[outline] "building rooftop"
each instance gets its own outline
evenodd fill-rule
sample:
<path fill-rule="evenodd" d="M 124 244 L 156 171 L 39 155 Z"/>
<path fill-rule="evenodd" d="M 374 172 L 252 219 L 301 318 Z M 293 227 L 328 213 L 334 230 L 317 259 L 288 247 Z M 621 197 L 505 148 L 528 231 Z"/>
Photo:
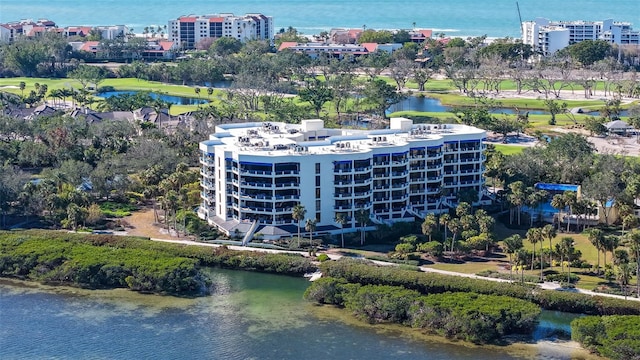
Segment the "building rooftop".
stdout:
<path fill-rule="evenodd" d="M 241 154 L 252 155 L 268 155 L 273 156 L 342 153 L 352 153 L 367 152 L 374 148 L 395 147 L 409 145 L 413 142 L 418 141 L 433 140 L 434 146 L 443 142 L 445 137 L 452 135 L 472 135 L 476 136 L 484 134 L 483 130 L 461 124 L 431 125 L 425 124 L 413 125 L 412 120 L 401 118 L 392 118 L 390 129 L 374 130 L 334 129 L 324 128 L 324 122 L 318 119 L 314 120 L 303 120 L 301 124 L 290 124 L 277 122 L 263 122 L 220 125 L 216 127 L 216 133 L 210 136 L 210 140 L 203 142 L 204 145 L 211 146 L 224 145 Z"/>

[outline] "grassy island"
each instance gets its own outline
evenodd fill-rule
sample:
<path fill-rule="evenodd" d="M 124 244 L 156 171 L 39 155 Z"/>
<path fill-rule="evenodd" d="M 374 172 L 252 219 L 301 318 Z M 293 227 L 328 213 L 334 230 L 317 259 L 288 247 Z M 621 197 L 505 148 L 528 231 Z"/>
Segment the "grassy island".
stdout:
<path fill-rule="evenodd" d="M 0 232 L 0 276 L 18 278 L 26 280 L 91 288 L 127 288 L 136 291 L 162 294 L 199 296 L 206 294 L 209 280 L 200 268 L 206 266 L 257 271 L 299 276 L 315 269 L 311 261 L 301 256 L 234 251 L 222 247 L 216 248 L 188 246 L 168 243 L 156 243 L 142 238 L 68 233 L 48 231 L 15 231 L 11 232 Z"/>

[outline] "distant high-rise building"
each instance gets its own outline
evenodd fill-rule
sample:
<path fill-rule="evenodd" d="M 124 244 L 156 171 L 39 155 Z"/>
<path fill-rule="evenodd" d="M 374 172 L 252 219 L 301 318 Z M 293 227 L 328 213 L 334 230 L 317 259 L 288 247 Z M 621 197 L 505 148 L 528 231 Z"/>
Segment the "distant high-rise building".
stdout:
<path fill-rule="evenodd" d="M 544 55 L 550 55 L 559 50 L 572 44 L 587 40 L 603 40 L 615 44 L 623 45 L 632 44 L 640 44 L 640 31 L 633 31 L 630 23 L 622 22 L 616 22 L 611 19 L 600 21 L 553 21 L 543 18 L 537 18 L 532 21 L 527 21 L 522 23 L 522 39 L 523 43 L 531 45 L 534 50 L 539 52 Z"/>
<path fill-rule="evenodd" d="M 213 15 L 204 15 L 198 16 L 194 15 L 182 16 L 174 20 L 169 21 L 168 26 L 168 32 L 169 40 L 173 41 L 184 49 L 194 49 L 196 44 L 203 39 L 208 38 L 216 38 L 227 37 L 234 38 L 243 42 L 251 40 L 272 40 L 274 35 L 273 22 L 273 17 L 257 14 L 247 14 L 243 16 L 235 16 L 232 14 L 217 14 Z"/>

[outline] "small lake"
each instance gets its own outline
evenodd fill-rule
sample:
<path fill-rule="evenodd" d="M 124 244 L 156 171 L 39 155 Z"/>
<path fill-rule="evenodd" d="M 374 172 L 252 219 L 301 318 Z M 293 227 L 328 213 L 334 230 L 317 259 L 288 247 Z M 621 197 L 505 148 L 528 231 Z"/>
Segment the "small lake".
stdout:
<path fill-rule="evenodd" d="M 193 105 L 204 104 L 208 102 L 206 99 L 207 95 L 206 89 L 201 89 L 200 98 L 182 97 L 163 94 L 158 94 L 150 91 L 150 96 L 155 99 L 159 99 L 166 102 L 173 104 L 180 105 Z M 107 92 L 102 92 L 96 95 L 106 98 L 125 94 L 134 95 L 139 91 L 105 91 Z"/>
<path fill-rule="evenodd" d="M 121 289 L 93 291 L 69 288 L 56 288 L 10 283 L 0 279 L 0 359 L 287 359 L 428 359 L 432 360 L 461 359 L 495 360 L 540 358 L 551 359 L 570 359 L 570 354 L 557 354 L 541 347 L 522 345 L 526 350 L 503 347 L 478 347 L 435 339 L 415 331 L 394 326 L 370 325 L 356 321 L 342 310 L 312 305 L 302 300 L 303 293 L 310 283 L 304 279 L 258 273 L 214 269 L 209 271 L 214 285 L 211 296 L 193 299 L 143 295 Z M 544 338 L 555 328 L 566 329 L 571 318 L 561 313 L 546 313 L 534 338 Z"/>
<path fill-rule="evenodd" d="M 432 112 L 447 112 L 451 111 L 453 107 L 443 105 L 439 99 L 425 97 L 409 96 L 398 103 L 391 106 L 387 113 L 391 113 L 401 111 L 409 111 Z M 503 108 L 497 108 L 491 111 L 491 113 L 498 114 L 515 114 L 515 109 L 502 107 Z M 520 109 L 522 114 L 528 113 L 532 115 L 545 114 L 549 113 L 543 110 Z"/>

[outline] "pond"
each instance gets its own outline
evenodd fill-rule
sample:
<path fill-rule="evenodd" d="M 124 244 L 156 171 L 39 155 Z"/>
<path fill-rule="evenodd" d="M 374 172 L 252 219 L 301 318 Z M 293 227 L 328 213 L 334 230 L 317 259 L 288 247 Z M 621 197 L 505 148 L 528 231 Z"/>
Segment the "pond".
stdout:
<path fill-rule="evenodd" d="M 164 94 L 158 94 L 150 91 L 150 96 L 155 99 L 159 99 L 166 102 L 173 104 L 180 105 L 193 105 L 204 104 L 208 102 L 206 99 L 207 96 L 206 89 L 201 89 L 200 98 L 183 97 L 175 96 Z M 113 91 L 108 91 L 99 93 L 98 96 L 105 98 L 126 94 L 135 95 L 139 91 L 119 91 L 115 90 Z"/>
<path fill-rule="evenodd" d="M 399 111 L 409 111 L 432 112 L 448 112 L 454 107 L 443 105 L 439 99 L 425 97 L 409 96 L 397 104 L 390 107 L 387 113 L 391 113 Z M 502 107 L 490 111 L 495 114 L 516 114 L 514 108 Z M 532 115 L 544 114 L 548 114 L 548 112 L 541 110 L 521 109 L 521 114 L 528 113 Z"/>

